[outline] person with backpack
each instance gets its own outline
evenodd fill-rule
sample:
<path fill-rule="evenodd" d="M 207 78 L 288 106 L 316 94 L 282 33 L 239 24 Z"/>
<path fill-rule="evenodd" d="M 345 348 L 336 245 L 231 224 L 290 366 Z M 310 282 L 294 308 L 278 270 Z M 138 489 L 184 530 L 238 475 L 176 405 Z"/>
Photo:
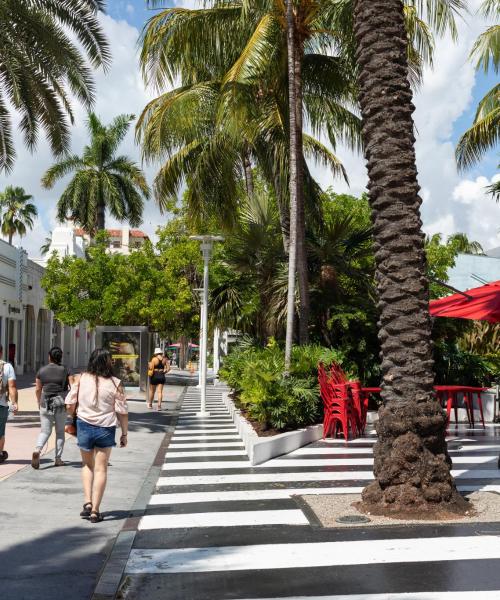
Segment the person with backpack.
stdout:
<path fill-rule="evenodd" d="M 5 442 L 5 435 L 6 425 L 9 413 L 9 398 L 11 403 L 13 413 L 16 414 L 18 409 L 18 393 L 16 383 L 16 375 L 13 366 L 9 363 L 2 360 L 4 346 L 0 345 L 0 463 L 3 463 L 8 457 L 8 453 L 4 450 Z"/>
<path fill-rule="evenodd" d="M 101 522 L 104 518 L 100 510 L 100 506 L 106 486 L 108 463 L 112 448 L 116 446 L 115 439 L 116 427 L 119 423 L 121 428 L 120 444 L 122 448 L 127 446 L 128 422 L 128 408 L 125 393 L 121 381 L 113 376 L 113 366 L 110 351 L 99 348 L 93 351 L 89 359 L 88 367 L 72 385 L 67 401 L 70 414 L 76 414 L 76 433 L 82 459 L 82 479 L 84 495 L 84 504 L 80 516 L 87 518 L 93 523 Z"/>
<path fill-rule="evenodd" d="M 149 397 L 148 408 L 152 409 L 156 391 L 158 390 L 157 399 L 157 410 L 160 411 L 163 397 L 163 388 L 166 382 L 166 374 L 170 369 L 170 365 L 167 357 L 165 357 L 161 348 L 156 347 L 152 358 L 148 365 L 149 387 Z"/>
<path fill-rule="evenodd" d="M 66 417 L 65 398 L 69 389 L 69 370 L 61 364 L 63 353 L 60 347 L 55 346 L 49 351 L 48 364 L 42 367 L 36 375 L 36 385 L 35 392 L 40 414 L 41 430 L 37 440 L 35 449 L 32 455 L 31 466 L 35 469 L 39 469 L 40 461 L 40 455 L 52 432 L 54 425 L 56 433 L 55 467 L 65 466 L 62 457 L 65 440 L 65 427 Z"/>

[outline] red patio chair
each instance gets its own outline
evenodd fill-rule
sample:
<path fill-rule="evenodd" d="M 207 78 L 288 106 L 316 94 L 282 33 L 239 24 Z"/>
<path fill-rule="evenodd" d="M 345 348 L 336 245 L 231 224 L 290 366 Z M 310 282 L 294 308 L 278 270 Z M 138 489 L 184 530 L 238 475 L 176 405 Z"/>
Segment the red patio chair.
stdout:
<path fill-rule="evenodd" d="M 336 437 L 341 430 L 347 442 L 350 428 L 354 436 L 358 433 L 358 424 L 348 383 L 337 383 L 330 378 L 324 366 L 321 362 L 318 368 L 318 378 L 320 386 L 320 391 L 324 408 L 323 439 L 329 436 Z"/>

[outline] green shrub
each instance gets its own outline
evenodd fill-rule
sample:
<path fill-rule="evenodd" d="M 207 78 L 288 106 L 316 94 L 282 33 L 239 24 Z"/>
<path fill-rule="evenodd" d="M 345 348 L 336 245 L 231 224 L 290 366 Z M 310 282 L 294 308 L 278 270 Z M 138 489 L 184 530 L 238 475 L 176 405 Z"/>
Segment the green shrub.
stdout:
<path fill-rule="evenodd" d="M 489 357 L 482 357 L 476 354 L 462 350 L 452 343 L 447 343 L 442 341 L 435 344 L 434 349 L 435 370 L 436 376 L 436 383 L 441 384 L 458 385 L 481 386 L 489 386 L 498 373 L 498 363 L 496 366 L 494 361 L 488 360 Z"/>
<path fill-rule="evenodd" d="M 284 365 L 284 351 L 273 340 L 266 348 L 249 348 L 242 350 L 236 350 L 226 357 L 219 376 L 238 393 L 240 401 L 248 412 L 249 416 L 266 426 L 282 430 L 296 428 L 320 422 L 322 415 L 322 407 L 317 379 L 317 366 L 320 361 L 330 364 L 333 360 L 342 366 L 350 378 L 356 375 L 352 366 L 347 364 L 344 356 L 338 351 L 314 345 L 293 348 L 290 377 L 283 377 Z"/>

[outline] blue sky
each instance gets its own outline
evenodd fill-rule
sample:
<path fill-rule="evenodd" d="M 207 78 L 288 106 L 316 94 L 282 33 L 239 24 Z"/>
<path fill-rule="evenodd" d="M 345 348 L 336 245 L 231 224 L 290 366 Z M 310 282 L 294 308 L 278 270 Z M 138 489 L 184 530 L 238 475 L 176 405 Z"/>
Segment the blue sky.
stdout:
<path fill-rule="evenodd" d="M 108 0 L 108 14 L 116 19 L 123 19 L 140 31 L 149 17 L 159 10 L 147 9 L 145 0 Z M 473 99 L 468 109 L 454 122 L 451 137 L 453 144 L 457 142 L 460 136 L 470 125 L 474 117 L 475 109 L 479 101 L 485 94 L 496 82 L 498 78 L 492 71 L 487 75 L 480 73 L 476 74 L 476 81 L 473 90 Z M 478 165 L 473 171 L 490 177 L 497 172 L 498 157 L 498 153 L 492 151 L 484 160 L 481 165 Z M 165 0 L 162 6 L 171 6 L 183 3 L 172 0 Z"/>

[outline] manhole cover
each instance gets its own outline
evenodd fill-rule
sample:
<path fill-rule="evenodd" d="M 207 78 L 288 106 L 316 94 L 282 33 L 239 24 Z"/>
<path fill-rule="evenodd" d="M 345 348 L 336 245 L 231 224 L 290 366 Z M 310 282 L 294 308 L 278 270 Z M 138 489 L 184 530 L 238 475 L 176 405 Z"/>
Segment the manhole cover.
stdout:
<path fill-rule="evenodd" d="M 337 523 L 348 524 L 353 524 L 366 523 L 371 521 L 368 517 L 360 515 L 345 515 L 335 519 Z"/>

